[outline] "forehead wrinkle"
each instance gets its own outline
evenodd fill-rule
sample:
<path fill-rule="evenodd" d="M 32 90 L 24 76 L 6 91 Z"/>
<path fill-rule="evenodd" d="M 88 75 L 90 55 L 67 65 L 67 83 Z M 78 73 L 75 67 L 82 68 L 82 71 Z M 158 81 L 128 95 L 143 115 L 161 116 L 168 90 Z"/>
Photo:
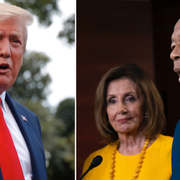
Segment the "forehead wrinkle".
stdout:
<path fill-rule="evenodd" d="M 137 89 L 138 91 L 137 87 L 133 88 L 135 87 L 130 87 L 132 88 L 128 91 L 125 90 L 127 89 L 123 89 L 119 90 L 119 88 L 112 88 L 107 90 L 107 96 L 113 96 L 117 94 L 129 95 L 130 94 L 138 94 Z"/>
<path fill-rule="evenodd" d="M 179 37 L 180 37 L 180 27 L 176 28 L 175 28 L 172 34 L 171 39 L 175 38 L 176 36 Z"/>

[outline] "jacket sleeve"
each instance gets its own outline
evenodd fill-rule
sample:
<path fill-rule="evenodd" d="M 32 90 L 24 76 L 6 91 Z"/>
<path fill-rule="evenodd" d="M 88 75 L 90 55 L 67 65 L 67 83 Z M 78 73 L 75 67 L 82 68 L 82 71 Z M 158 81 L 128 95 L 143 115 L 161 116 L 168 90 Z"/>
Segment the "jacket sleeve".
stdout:
<path fill-rule="evenodd" d="M 171 180 L 179 180 L 180 178 L 180 120 L 179 120 L 176 126 L 174 134 L 173 146 L 172 147 L 172 175 Z"/>

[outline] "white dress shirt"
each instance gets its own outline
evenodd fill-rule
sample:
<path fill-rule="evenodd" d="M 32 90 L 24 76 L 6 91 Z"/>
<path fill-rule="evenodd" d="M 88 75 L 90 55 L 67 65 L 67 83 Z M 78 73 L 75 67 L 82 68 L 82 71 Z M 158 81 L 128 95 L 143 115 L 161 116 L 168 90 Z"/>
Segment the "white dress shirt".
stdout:
<path fill-rule="evenodd" d="M 32 170 L 31 163 L 30 154 L 25 141 L 19 128 L 17 123 L 12 114 L 5 100 L 6 92 L 3 92 L 0 96 L 2 101 L 1 105 L 3 113 L 4 118 L 7 125 L 9 129 L 11 135 L 17 152 L 20 162 L 25 179 L 26 180 L 31 180 L 32 178 Z"/>

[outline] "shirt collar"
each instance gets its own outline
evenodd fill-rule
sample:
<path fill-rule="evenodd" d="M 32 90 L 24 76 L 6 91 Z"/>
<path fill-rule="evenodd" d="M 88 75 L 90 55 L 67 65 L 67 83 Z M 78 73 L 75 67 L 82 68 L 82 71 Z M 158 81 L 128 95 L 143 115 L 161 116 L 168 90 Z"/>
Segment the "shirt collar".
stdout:
<path fill-rule="evenodd" d="M 6 91 L 5 91 L 0 95 L 1 101 L 1 105 L 3 109 L 7 112 L 6 106 L 5 103 Z"/>

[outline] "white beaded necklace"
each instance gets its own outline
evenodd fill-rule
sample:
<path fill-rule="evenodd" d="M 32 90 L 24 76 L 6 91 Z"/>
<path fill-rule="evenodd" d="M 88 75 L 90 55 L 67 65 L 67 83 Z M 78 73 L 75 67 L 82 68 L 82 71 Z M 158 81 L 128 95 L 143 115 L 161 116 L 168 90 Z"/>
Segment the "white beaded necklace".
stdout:
<path fill-rule="evenodd" d="M 144 146 L 142 149 L 141 153 L 140 154 L 138 163 L 136 167 L 135 172 L 133 175 L 132 179 L 130 180 L 136 180 L 138 178 L 140 171 L 140 170 L 142 166 L 143 161 L 145 157 L 146 150 L 149 142 L 149 139 L 146 139 Z M 113 180 L 115 175 L 115 167 L 116 151 L 117 149 L 119 144 L 119 140 L 117 140 L 113 148 L 113 150 L 111 158 L 112 159 L 110 168 L 110 172 L 109 174 L 110 180 Z"/>

